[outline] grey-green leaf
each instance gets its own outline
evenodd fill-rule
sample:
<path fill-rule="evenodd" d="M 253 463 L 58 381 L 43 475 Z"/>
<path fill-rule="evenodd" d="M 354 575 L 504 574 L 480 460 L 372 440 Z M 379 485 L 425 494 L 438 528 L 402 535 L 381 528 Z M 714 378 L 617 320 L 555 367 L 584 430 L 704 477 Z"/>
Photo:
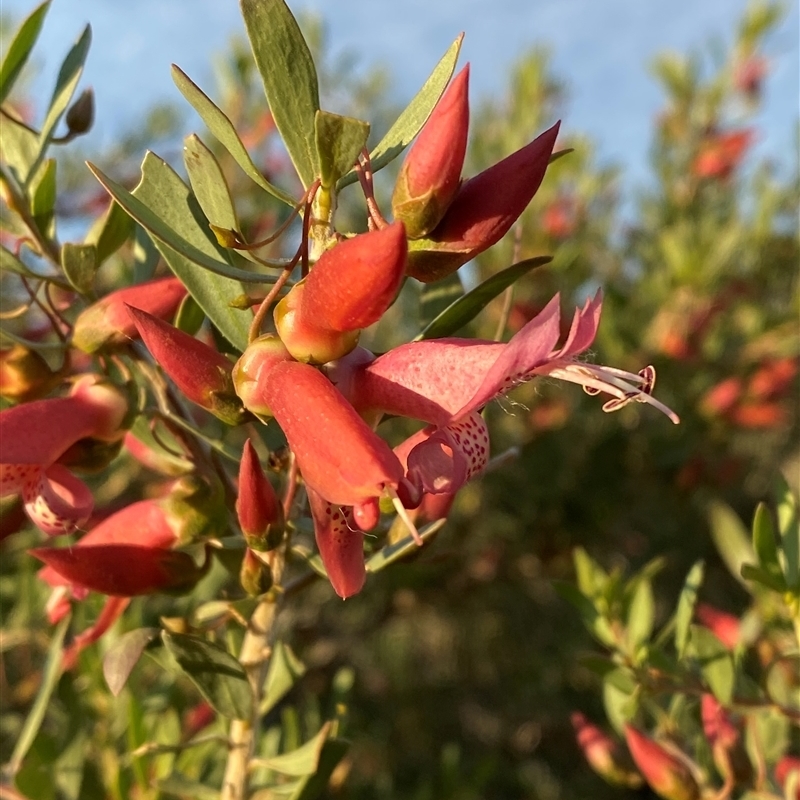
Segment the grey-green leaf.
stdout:
<path fill-rule="evenodd" d="M 332 723 L 327 721 L 315 736 L 297 749 L 265 760 L 263 766 L 285 775 L 296 776 L 304 776 L 313 774 L 317 770 L 323 745 L 330 735 Z"/>
<path fill-rule="evenodd" d="M 690 641 L 692 653 L 698 660 L 701 673 L 715 697 L 725 706 L 729 705 L 732 697 L 735 679 L 735 672 L 733 660 L 730 653 L 718 638 L 707 628 L 700 626 L 691 626 Z"/>
<path fill-rule="evenodd" d="M 370 129 L 369 123 L 354 118 L 342 116 L 321 110 L 315 116 L 315 125 L 316 147 L 319 160 L 321 185 L 325 190 L 333 187 L 339 179 L 351 169 L 358 156 L 365 147 Z"/>
<path fill-rule="evenodd" d="M 13 87 L 14 83 L 26 62 L 38 37 L 50 5 L 50 0 L 48 0 L 35 8 L 19 27 L 11 43 L 7 46 L 5 56 L 0 67 L 0 104 L 4 101 Z"/>
<path fill-rule="evenodd" d="M 211 133 L 227 150 L 246 175 L 264 190 L 283 202 L 293 207 L 296 203 L 289 195 L 266 180 L 254 163 L 230 120 L 190 78 L 177 65 L 172 65 L 172 77 L 177 87 L 203 120 Z"/>
<path fill-rule="evenodd" d="M 418 550 L 419 546 L 410 535 L 401 540 L 386 546 L 370 557 L 366 563 L 366 571 L 371 572 L 376 572 L 403 558 L 410 553 Z M 419 532 L 423 542 L 429 540 L 442 528 L 446 521 L 444 518 L 430 523 Z"/>
<path fill-rule="evenodd" d="M 320 106 L 317 74 L 310 51 L 295 18 L 283 0 L 241 0 L 241 9 L 247 33 L 274 121 L 304 187 L 308 188 L 320 173 L 315 141 L 315 116 Z"/>
<path fill-rule="evenodd" d="M 550 256 L 541 256 L 521 261 L 493 275 L 485 281 L 456 300 L 427 325 L 415 340 L 439 338 L 450 336 L 470 322 L 492 300 L 524 275 L 533 269 L 548 263 L 552 260 Z"/>
<path fill-rule="evenodd" d="M 23 186 L 27 181 L 31 170 L 38 157 L 39 151 L 39 143 L 38 134 L 31 128 L 0 109 L 0 126 L 2 126 L 2 136 L 0 136 L 0 154 L 9 167 L 19 185 Z"/>
<path fill-rule="evenodd" d="M 93 244 L 96 248 L 98 266 L 114 253 L 132 236 L 134 229 L 134 220 L 118 203 L 112 201 L 105 213 L 94 222 L 86 236 L 85 244 Z"/>
<path fill-rule="evenodd" d="M 704 577 L 704 563 L 701 559 L 693 565 L 687 576 L 679 598 L 675 616 L 675 645 L 679 661 L 684 657 L 689 638 L 690 627 L 699 591 L 702 585 Z"/>
<path fill-rule="evenodd" d="M 305 673 L 305 667 L 293 652 L 290 647 L 281 640 L 278 640 L 273 647 L 264 687 L 264 695 L 259 710 L 262 715 L 266 715 Z"/>
<path fill-rule="evenodd" d="M 798 503 L 796 495 L 794 494 L 783 476 L 779 476 L 777 488 L 778 500 L 777 510 L 778 530 L 780 536 L 784 560 L 784 572 L 788 586 L 793 590 L 800 588 L 800 519 L 798 519 Z"/>
<path fill-rule="evenodd" d="M 754 563 L 756 559 L 750 541 L 750 537 L 747 530 L 736 513 L 727 505 L 719 501 L 715 501 L 709 506 L 709 519 L 711 534 L 718 551 L 731 574 L 743 584 L 751 592 L 753 588 L 742 579 L 741 570 L 744 563 Z"/>
<path fill-rule="evenodd" d="M 161 629 L 150 627 L 148 628 L 140 628 L 123 634 L 106 653 L 103 659 L 103 673 L 110 690 L 114 696 L 118 696 L 127 681 L 133 668 L 138 661 L 147 645 L 159 635 Z"/>
<path fill-rule="evenodd" d="M 653 628 L 655 613 L 655 603 L 650 580 L 645 579 L 638 582 L 628 610 L 627 621 L 627 633 L 629 646 L 634 650 L 649 640 Z"/>
<path fill-rule="evenodd" d="M 457 271 L 442 280 L 425 284 L 419 284 L 415 282 L 407 282 L 405 287 L 413 286 L 418 290 L 417 312 L 417 327 L 421 330 L 427 326 L 457 300 L 464 295 L 463 283 Z"/>
<path fill-rule="evenodd" d="M 182 634 L 173 634 L 165 632 L 161 634 L 165 645 L 181 669 L 215 710 L 224 716 L 235 719 L 250 719 L 253 707 L 253 694 L 243 666 L 227 651 L 198 637 Z"/>
<path fill-rule="evenodd" d="M 454 71 L 458 58 L 463 38 L 463 32 L 456 39 L 446 52 L 424 84 L 378 144 L 370 153 L 371 171 L 376 172 L 391 162 L 407 147 L 424 125 L 444 91 Z M 337 186 L 338 191 L 357 180 L 355 172 L 351 171 L 340 180 Z"/>
<path fill-rule="evenodd" d="M 93 287 L 94 277 L 98 266 L 96 249 L 94 245 L 66 243 L 62 246 L 60 255 L 62 268 L 71 285 L 81 294 L 86 295 L 90 293 Z"/>

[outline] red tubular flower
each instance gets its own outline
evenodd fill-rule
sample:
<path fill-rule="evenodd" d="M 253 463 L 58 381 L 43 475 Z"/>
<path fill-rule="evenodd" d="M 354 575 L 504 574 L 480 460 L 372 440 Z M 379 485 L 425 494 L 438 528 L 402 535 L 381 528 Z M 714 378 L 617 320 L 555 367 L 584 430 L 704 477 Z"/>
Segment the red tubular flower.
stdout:
<path fill-rule="evenodd" d="M 611 368 L 578 362 L 574 357 L 588 348 L 593 340 L 600 320 L 601 298 L 599 294 L 575 312 L 566 342 L 556 349 L 560 329 L 558 296 L 506 344 L 455 338 L 408 343 L 371 361 L 360 350 L 333 367 L 331 373 L 338 386 L 362 414 L 387 413 L 418 419 L 434 424 L 438 432 L 427 430 L 421 448 L 408 458 L 410 478 L 420 477 L 425 491 L 431 492 L 438 483 L 441 491 L 452 492 L 459 488 L 458 475 L 466 479 L 485 464 L 487 433 L 475 413 L 494 398 L 537 375 L 549 375 L 580 384 L 591 393 L 603 391 L 613 396 L 602 408 L 611 412 L 633 401 L 649 402 L 677 422 L 677 416 L 650 395 L 655 378 L 651 367 L 635 375 Z"/>
<path fill-rule="evenodd" d="M 796 800 L 800 800 L 800 756 L 785 755 L 775 764 L 775 779 L 782 790 L 786 790 L 786 786 L 789 779 L 792 774 L 796 774 L 796 791 L 795 796 Z"/>
<path fill-rule="evenodd" d="M 618 742 L 597 726 L 589 722 L 587 718 L 579 712 L 574 712 L 570 717 L 575 732 L 578 745 L 587 761 L 594 771 L 610 784 L 632 788 L 639 788 L 643 782 L 641 777 L 635 769 L 633 764 Z"/>
<path fill-rule="evenodd" d="M 366 579 L 366 574 L 363 549 L 363 533 L 357 528 L 351 509 L 329 503 L 311 488 L 308 494 L 314 525 L 316 542 L 322 560 L 332 586 L 338 595 L 343 599 L 356 594 L 362 589 Z"/>
<path fill-rule="evenodd" d="M 653 791 L 665 800 L 700 800 L 700 789 L 687 764 L 683 760 L 660 744 L 631 726 L 625 725 L 625 738 L 632 757 L 636 765 Z"/>
<path fill-rule="evenodd" d="M 560 123 L 558 123 L 523 148 L 462 184 L 439 225 L 427 237 L 410 241 L 406 273 L 423 282 L 431 282 L 442 279 L 501 239 L 508 231 L 530 202 L 543 180 L 556 140 Z"/>
<path fill-rule="evenodd" d="M 210 412 L 229 425 L 237 425 L 245 419 L 241 402 L 235 393 L 231 376 L 233 365 L 231 361 L 211 347 L 153 315 L 131 305 L 127 305 L 128 311 L 139 334 L 156 361 L 189 400 Z"/>
<path fill-rule="evenodd" d="M 407 251 L 404 227 L 398 222 L 379 230 L 358 235 L 336 245 L 321 256 L 305 280 L 296 285 L 275 307 L 274 318 L 279 336 L 293 357 L 299 361 L 320 364 L 342 357 L 356 346 L 359 331 L 378 321 L 395 299 L 404 275 Z"/>
<path fill-rule="evenodd" d="M 706 603 L 700 603 L 696 606 L 695 615 L 698 621 L 712 632 L 727 648 L 732 650 L 737 646 L 740 636 L 740 622 L 738 618 L 731 614 L 722 611 Z"/>
<path fill-rule="evenodd" d="M 403 221 L 408 238 L 419 238 L 431 232 L 441 220 L 458 191 L 466 151 L 469 119 L 468 87 L 469 77 L 468 63 L 453 80 L 437 104 L 428 120 L 409 151 L 398 176 L 392 199 L 392 209 L 395 219 Z"/>
<path fill-rule="evenodd" d="M 723 707 L 711 694 L 703 694 L 701 701 L 701 719 L 704 733 L 711 748 L 714 762 L 720 774 L 727 780 L 732 780 L 736 786 L 748 783 L 752 778 L 752 766 L 742 740 L 742 732 L 730 712 Z"/>
<path fill-rule="evenodd" d="M 75 325 L 72 342 L 79 349 L 89 353 L 94 352 L 103 347 L 123 344 L 137 335 L 137 329 L 126 307 L 130 305 L 163 319 L 172 317 L 188 291 L 176 277 L 164 277 L 113 292 L 83 311 L 79 316 Z"/>
<path fill-rule="evenodd" d="M 261 417 L 271 417 L 272 413 L 264 396 L 264 389 L 267 374 L 279 363 L 293 359 L 281 341 L 273 335 L 265 334 L 250 343 L 234 367 L 232 375 L 236 392 L 246 409 Z"/>
<path fill-rule="evenodd" d="M 297 459 L 298 465 L 307 484 L 329 502 L 338 505 L 355 506 L 383 495 L 387 488 L 397 489 L 403 477 L 402 466 L 387 444 L 370 428 L 327 378 L 313 367 L 296 362 L 286 361 L 275 365 L 261 380 L 260 393 L 283 431 Z"/>
<path fill-rule="evenodd" d="M 282 506 L 271 484 L 264 474 L 254 448 L 249 439 L 245 443 L 239 470 L 238 495 L 236 502 L 236 510 L 240 526 L 249 547 L 258 550 L 269 550 L 277 546 L 282 538 L 284 527 L 284 515 Z"/>
<path fill-rule="evenodd" d="M 94 376 L 86 376 L 75 383 L 69 396 L 35 401 L 0 412 L 0 496 L 21 495 L 29 518 L 46 533 L 53 535 L 70 533 L 87 520 L 93 507 L 93 498 L 88 488 L 58 462 L 78 441 L 89 438 L 110 443 L 124 436 L 121 427 L 128 410 L 127 402 L 119 391 L 110 385 L 98 382 Z"/>
<path fill-rule="evenodd" d="M 693 165 L 693 172 L 698 178 L 717 179 L 727 179 L 740 164 L 748 148 L 753 144 L 755 137 L 752 130 L 744 130 L 713 134 L 703 143 Z"/>

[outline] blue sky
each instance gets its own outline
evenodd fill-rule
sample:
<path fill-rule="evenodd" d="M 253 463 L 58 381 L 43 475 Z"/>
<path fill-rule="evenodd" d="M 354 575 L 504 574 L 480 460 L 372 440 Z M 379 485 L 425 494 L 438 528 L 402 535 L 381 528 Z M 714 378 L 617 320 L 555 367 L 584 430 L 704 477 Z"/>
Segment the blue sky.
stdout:
<path fill-rule="evenodd" d="M 655 51 L 703 46 L 716 36 L 730 37 L 747 0 L 393 0 L 392 4 L 365 0 L 338 0 L 334 5 L 318 0 L 297 0 L 291 8 L 315 11 L 326 19 L 334 52 L 356 50 L 363 68 L 382 62 L 394 73 L 399 100 L 410 98 L 458 32 L 466 31 L 461 63 L 470 60 L 472 99 L 501 91 L 511 63 L 534 42 L 551 45 L 556 73 L 567 81 L 570 93 L 564 128 L 589 132 L 598 143 L 602 158 L 625 164 L 626 175 L 638 183 L 646 177 L 646 159 L 653 116 L 661 106 L 662 96 L 645 67 Z M 44 91 L 49 94 L 58 64 L 85 22 L 92 23 L 94 39 L 83 83 L 95 87 L 99 110 L 94 137 L 110 142 L 118 131 L 134 125 L 144 109 L 155 100 L 181 100 L 169 77 L 169 64 L 175 61 L 202 86 L 212 87 L 210 64 L 215 53 L 223 50 L 230 36 L 243 30 L 236 0 L 54 0 L 37 50 L 43 69 Z M 760 119 L 762 152 L 794 147 L 800 93 L 798 0 L 789 0 L 787 18 L 770 42 L 773 68 L 765 108 Z M 2 11 L 18 18 L 33 6 L 21 0 L 2 0 Z M 189 124 L 199 124 L 188 114 Z"/>

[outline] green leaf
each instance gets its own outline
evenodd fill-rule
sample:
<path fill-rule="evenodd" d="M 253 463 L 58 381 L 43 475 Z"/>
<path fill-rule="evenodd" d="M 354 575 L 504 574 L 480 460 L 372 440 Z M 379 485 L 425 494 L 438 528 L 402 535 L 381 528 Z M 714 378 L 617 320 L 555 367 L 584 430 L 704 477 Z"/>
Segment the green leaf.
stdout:
<path fill-rule="evenodd" d="M 753 521 L 753 545 L 760 568 L 766 572 L 777 575 L 781 573 L 776 536 L 769 510 L 765 503 L 761 502 L 756 509 Z"/>
<path fill-rule="evenodd" d="M 103 674 L 111 692 L 114 696 L 118 696 L 127 681 L 130 674 L 145 648 L 161 633 L 159 628 L 146 627 L 130 631 L 122 635 L 107 652 L 103 659 Z"/>
<path fill-rule="evenodd" d="M 342 116 L 319 110 L 315 117 L 315 133 L 316 147 L 319 160 L 321 185 L 323 189 L 330 189 L 346 173 L 351 169 L 358 156 L 365 147 L 369 135 L 370 127 L 369 123 L 354 118 Z"/>
<path fill-rule="evenodd" d="M 741 570 L 741 577 L 746 581 L 751 581 L 771 590 L 782 594 L 787 591 L 788 587 L 783 574 L 779 573 L 769 572 L 761 568 L 751 564 L 743 564 Z"/>
<path fill-rule="evenodd" d="M 85 244 L 95 245 L 98 266 L 119 249 L 134 233 L 134 220 L 118 203 L 112 200 L 107 210 L 102 216 L 95 220 L 85 238 Z"/>
<path fill-rule="evenodd" d="M 315 773 L 300 781 L 294 791 L 289 795 L 288 800 L 316 800 L 328 787 L 330 777 L 336 767 L 345 755 L 349 747 L 348 743 L 341 739 L 329 739 L 324 742 Z"/>
<path fill-rule="evenodd" d="M 652 633 L 655 614 L 655 604 L 650 580 L 645 579 L 638 582 L 628 610 L 627 621 L 627 637 L 630 648 L 634 650 L 649 640 Z"/>
<path fill-rule="evenodd" d="M 380 142 L 370 153 L 371 169 L 376 172 L 384 167 L 397 157 L 410 143 L 423 127 L 448 84 L 456 66 L 463 38 L 463 32 L 453 42 L 419 91 L 400 115 Z M 355 172 L 351 171 L 339 181 L 336 189 L 340 190 L 357 180 Z"/>
<path fill-rule="evenodd" d="M 0 244 L 0 270 L 12 272 L 26 278 L 47 281 L 66 289 L 70 288 L 68 283 L 55 276 L 43 276 L 33 271 L 16 256 L 4 246 Z"/>
<path fill-rule="evenodd" d="M 609 579 L 607 574 L 594 559 L 593 560 L 583 548 L 578 547 L 573 550 L 573 559 L 578 586 L 581 592 L 591 598 L 596 597 L 604 591 Z"/>
<path fill-rule="evenodd" d="M 616 732 L 621 734 L 625 726 L 635 715 L 638 708 L 637 691 L 636 683 L 629 671 L 623 668 L 618 668 L 607 673 L 603 680 L 603 698 L 606 714 L 610 723 Z"/>
<path fill-rule="evenodd" d="M 241 141 L 231 121 L 180 68 L 172 64 L 172 77 L 177 87 L 203 120 L 211 133 L 225 148 L 248 177 L 267 192 L 293 208 L 296 203 L 289 195 L 266 180 L 252 160 L 247 150 Z"/>
<path fill-rule="evenodd" d="M 283 0 L 241 0 L 241 9 L 247 33 L 274 121 L 304 187 L 308 188 L 320 173 L 315 141 L 315 116 L 320 107 L 317 74 L 310 51 L 295 18 Z"/>
<path fill-rule="evenodd" d="M 60 258 L 63 271 L 72 286 L 81 294 L 85 295 L 90 293 L 92 289 L 95 275 L 98 266 L 96 249 L 94 245 L 66 243 L 61 248 Z"/>
<path fill-rule="evenodd" d="M 679 661 L 683 659 L 689 639 L 690 628 L 698 595 L 704 579 L 704 563 L 701 559 L 694 564 L 687 575 L 684 585 L 679 598 L 675 615 L 675 645 Z"/>
<path fill-rule="evenodd" d="M 419 284 L 415 282 L 407 282 L 405 286 L 415 286 L 418 292 L 417 311 L 417 325 L 422 329 L 465 293 L 460 275 L 456 272 L 442 280 L 426 284 Z"/>
<path fill-rule="evenodd" d="M 738 516 L 730 507 L 719 501 L 715 501 L 710 505 L 708 515 L 711 532 L 716 547 L 729 571 L 748 591 L 752 591 L 752 587 L 743 579 L 741 572 L 743 564 L 755 562 L 755 554 L 750 543 L 750 535 Z"/>
<path fill-rule="evenodd" d="M 182 634 L 174 634 L 163 632 L 162 637 L 165 645 L 183 671 L 214 709 L 219 713 L 229 718 L 247 720 L 251 718 L 253 707 L 253 695 L 246 673 L 240 662 L 225 650 L 198 637 Z"/>
<path fill-rule="evenodd" d="M 720 640 L 709 630 L 703 626 L 693 625 L 690 629 L 690 651 L 698 660 L 701 673 L 713 694 L 722 705 L 729 705 L 732 697 L 735 679 L 735 672 L 734 663 L 730 653 Z"/>
<path fill-rule="evenodd" d="M 190 293 L 188 294 L 181 303 L 173 321 L 174 326 L 178 329 L 193 336 L 198 332 L 205 319 L 205 314 Z"/>
<path fill-rule="evenodd" d="M 426 339 L 442 338 L 452 335 L 474 319 L 491 301 L 520 278 L 531 270 L 548 263 L 552 260 L 548 255 L 527 259 L 517 263 L 495 274 L 478 286 L 468 292 L 451 304 L 443 311 L 416 337 L 415 341 Z"/>
<path fill-rule="evenodd" d="M 19 27 L 11 43 L 7 46 L 5 56 L 0 67 L 0 104 L 6 99 L 27 60 L 38 37 L 50 5 L 50 0 L 48 0 L 35 8 Z"/>
<path fill-rule="evenodd" d="M 0 127 L 2 131 L 0 138 L 0 154 L 9 167 L 17 183 L 22 187 L 26 184 L 32 168 L 37 160 L 39 153 L 39 138 L 37 132 L 0 109 Z"/>
<path fill-rule="evenodd" d="M 42 154 L 51 141 L 58 123 L 61 117 L 68 107 L 80 79 L 91 42 L 91 27 L 87 25 L 76 43 L 68 53 L 61 66 L 52 98 L 40 134 L 39 147 Z"/>
<path fill-rule="evenodd" d="M 273 647 L 265 681 L 264 695 L 258 712 L 263 716 L 268 713 L 305 673 L 305 666 L 296 656 L 288 645 L 279 639 Z"/>
<path fill-rule="evenodd" d="M 173 773 L 166 778 L 158 781 L 157 785 L 159 790 L 169 795 L 176 796 L 182 800 L 187 800 L 189 797 L 192 800 L 219 800 L 220 794 L 219 789 L 211 787 L 193 780 L 179 773 Z"/>
<path fill-rule="evenodd" d="M 152 153 L 148 153 L 142 167 L 142 179 L 135 191 L 135 196 L 93 168 L 96 175 L 116 201 L 154 236 L 156 246 L 172 270 L 181 280 L 212 322 L 231 343 L 241 351 L 247 346 L 248 322 L 243 312 L 231 308 L 230 303 L 242 294 L 242 286 L 234 278 L 246 277 L 266 281 L 263 277 L 232 268 L 219 259 L 219 249 L 208 237 L 200 221 L 201 213 L 189 190 L 172 169 Z M 205 269 L 197 269 L 197 264 Z"/>
<path fill-rule="evenodd" d="M 184 161 L 192 190 L 208 221 L 216 226 L 236 231 L 239 231 L 239 222 L 230 192 L 221 169 L 214 155 L 196 135 L 192 134 L 184 139 Z"/>
<path fill-rule="evenodd" d="M 777 508 L 778 530 L 780 536 L 784 559 L 784 572 L 788 586 L 793 590 L 800 589 L 800 521 L 798 517 L 798 505 L 797 498 L 790 488 L 783 476 L 779 476 L 777 489 L 778 501 Z"/>
<path fill-rule="evenodd" d="M 32 178 L 29 193 L 31 200 L 31 213 L 38 229 L 48 239 L 53 237 L 55 231 L 54 222 L 54 212 L 56 200 L 56 159 L 47 159 L 40 166 L 36 173 Z"/>
<path fill-rule="evenodd" d="M 616 645 L 616 640 L 607 621 L 600 612 L 591 598 L 586 596 L 574 585 L 566 581 L 559 581 L 553 580 L 553 587 L 560 596 L 575 607 L 587 629 L 603 644 L 610 646 Z"/>
<path fill-rule="evenodd" d="M 53 765 L 54 781 L 59 793 L 59 800 L 80 800 L 84 766 L 91 748 L 88 735 L 85 730 L 79 730 L 70 740 Z"/>
<path fill-rule="evenodd" d="M 330 735 L 332 724 L 330 721 L 324 724 L 317 735 L 301 746 L 293 751 L 269 758 L 264 761 L 263 766 L 285 775 L 300 777 L 313 774 L 317 770 L 323 745 Z"/>
<path fill-rule="evenodd" d="M 34 741 L 39 731 L 43 721 L 53 693 L 62 674 L 63 644 L 70 618 L 68 614 L 59 624 L 53 633 L 46 661 L 43 669 L 41 683 L 35 700 L 19 733 L 10 759 L 5 769 L 9 775 L 13 776 L 18 772 L 27 753 Z"/>
<path fill-rule="evenodd" d="M 375 573 L 419 549 L 419 546 L 410 535 L 398 541 L 384 547 L 370 557 L 366 563 L 366 571 Z M 429 524 L 419 531 L 421 537 L 424 542 L 432 538 L 446 523 L 446 519 L 439 519 Z"/>

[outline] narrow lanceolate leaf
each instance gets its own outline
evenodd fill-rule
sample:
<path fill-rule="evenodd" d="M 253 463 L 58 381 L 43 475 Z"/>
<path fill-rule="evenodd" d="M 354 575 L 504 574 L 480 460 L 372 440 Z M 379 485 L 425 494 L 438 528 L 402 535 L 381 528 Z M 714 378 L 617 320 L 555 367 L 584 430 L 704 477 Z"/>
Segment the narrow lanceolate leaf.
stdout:
<path fill-rule="evenodd" d="M 735 674 L 734 663 L 730 653 L 723 643 L 707 628 L 700 626 L 691 626 L 690 643 L 693 654 L 697 659 L 701 674 L 716 698 L 721 704 L 726 706 L 730 704 L 734 686 Z"/>
<path fill-rule="evenodd" d="M 633 649 L 637 648 L 644 643 L 649 640 L 653 627 L 655 612 L 655 606 L 651 582 L 645 579 L 639 582 L 630 604 L 627 619 L 627 633 L 629 645 Z"/>
<path fill-rule="evenodd" d="M 42 723 L 51 698 L 62 672 L 63 643 L 70 619 L 69 615 L 61 621 L 53 634 L 36 699 L 17 737 L 16 743 L 10 759 L 5 769 L 12 776 L 18 772 L 27 753 L 36 738 Z"/>
<path fill-rule="evenodd" d="M 261 76 L 271 113 L 302 183 L 307 188 L 320 173 L 315 141 L 315 115 L 319 108 L 319 95 L 317 74 L 310 51 L 296 20 L 283 0 L 241 0 L 241 8 L 247 33 L 259 72 Z"/>
<path fill-rule="evenodd" d="M 50 5 L 50 0 L 46 1 L 36 8 L 22 23 L 10 44 L 7 46 L 5 56 L 0 67 L 0 104 L 5 100 L 12 88 L 20 72 L 24 66 L 37 39 Z"/>
<path fill-rule="evenodd" d="M 384 547 L 369 558 L 365 564 L 367 572 L 377 572 L 412 553 L 419 551 L 419 545 L 410 534 L 408 536 L 394 543 Z M 445 518 L 433 522 L 419 531 L 420 538 L 425 542 L 434 537 L 446 522 Z"/>
<path fill-rule="evenodd" d="M 550 256 L 541 256 L 521 261 L 495 274 L 481 284 L 453 302 L 424 328 L 414 341 L 442 338 L 451 336 L 475 318 L 486 305 L 530 270 L 548 263 L 552 260 Z"/>
<path fill-rule="evenodd" d="M 56 199 L 56 159 L 46 159 L 39 167 L 31 179 L 29 190 L 29 195 L 31 199 L 31 211 L 36 225 L 41 233 L 46 237 L 51 238 L 55 232 L 54 221 L 54 214 Z"/>
<path fill-rule="evenodd" d="M 748 531 L 734 510 L 720 501 L 715 501 L 710 505 L 708 516 L 712 538 L 721 556 L 729 571 L 748 591 L 752 591 L 752 587 L 742 577 L 742 567 L 746 564 L 753 564 L 756 560 L 755 554 L 752 548 Z"/>
<path fill-rule="evenodd" d="M 208 97 L 178 66 L 172 64 L 172 77 L 177 87 L 203 120 L 211 133 L 223 145 L 243 171 L 260 187 L 289 206 L 294 206 L 295 202 L 289 195 L 266 180 L 252 160 L 229 118 Z"/>
<path fill-rule="evenodd" d="M 698 594 L 704 578 L 704 561 L 698 561 L 693 565 L 686 578 L 678 603 L 675 616 L 675 643 L 678 659 L 683 659 L 689 639 L 690 627 Z"/>
<path fill-rule="evenodd" d="M 252 714 L 253 698 L 252 691 L 244 669 L 240 663 L 227 651 L 198 637 L 182 634 L 172 634 L 165 632 L 161 635 L 165 645 L 182 670 L 216 711 L 226 717 L 236 719 L 250 719 Z"/>
<path fill-rule="evenodd" d="M 797 498 L 784 478 L 780 476 L 777 487 L 778 501 L 777 511 L 778 531 L 780 537 L 784 560 L 784 572 L 787 584 L 791 589 L 796 590 L 800 587 L 800 520 L 798 520 L 798 503 Z"/>
<path fill-rule="evenodd" d="M 142 180 L 133 195 L 96 169 L 91 167 L 100 181 L 119 204 L 152 235 L 156 245 L 172 270 L 181 280 L 212 322 L 235 347 L 244 350 L 247 340 L 248 324 L 243 314 L 230 307 L 230 303 L 243 293 L 241 285 L 235 278 L 246 276 L 251 280 L 265 278 L 232 268 L 220 258 L 218 247 L 209 240 L 198 219 L 202 219 L 201 213 L 188 188 L 165 162 L 148 152 L 142 167 Z"/>
<path fill-rule="evenodd" d="M 329 738 L 325 741 L 320 752 L 317 766 L 314 774 L 301 778 L 290 793 L 285 794 L 286 800 L 317 800 L 327 788 L 333 771 L 348 751 L 349 747 L 348 742 L 342 739 Z M 258 800 L 257 796 L 253 794 L 253 800 Z"/>
<path fill-rule="evenodd" d="M 330 721 L 324 724 L 317 735 L 295 750 L 266 759 L 262 765 L 283 775 L 298 776 L 312 775 L 317 769 L 323 745 L 329 737 L 332 725 Z"/>
<path fill-rule="evenodd" d="M 448 84 L 456 66 L 463 38 L 463 32 L 453 42 L 419 91 L 400 115 L 380 142 L 370 153 L 371 166 L 374 173 L 384 167 L 401 154 L 422 128 Z M 337 189 L 341 189 L 357 180 L 355 172 L 351 171 L 339 181 Z"/>
<path fill-rule="evenodd" d="M 323 188 L 332 187 L 343 175 L 349 171 L 366 144 L 370 129 L 369 123 L 353 118 L 318 110 L 315 120 L 316 147 L 319 159 L 321 184 Z"/>
<path fill-rule="evenodd" d="M 85 244 L 95 246 L 98 266 L 114 253 L 134 234 L 134 222 L 131 216 L 124 211 L 118 203 L 112 201 L 104 214 L 95 221 L 86 236 Z"/>
<path fill-rule="evenodd" d="M 267 714 L 294 685 L 305 673 L 306 669 L 304 665 L 294 653 L 289 646 L 279 639 L 273 647 L 265 682 L 264 695 L 259 710 L 262 716 Z"/>
<path fill-rule="evenodd" d="M 777 575 L 781 574 L 776 536 L 768 507 L 762 502 L 756 507 L 753 523 L 753 544 L 759 565 L 764 571 Z"/>
<path fill-rule="evenodd" d="M 3 245 L 0 245 L 0 271 L 8 271 L 30 279 L 47 281 L 66 289 L 70 289 L 69 284 L 60 278 L 55 276 L 46 276 L 38 274 L 32 270 Z"/>
<path fill-rule="evenodd" d="M 53 94 L 40 135 L 40 143 L 41 153 L 47 147 L 55 133 L 56 126 L 69 105 L 81 76 L 91 41 L 91 27 L 87 25 L 76 43 L 70 50 L 62 64 Z"/>
<path fill-rule="evenodd" d="M 131 672 L 147 645 L 159 635 L 161 629 L 155 628 L 139 628 L 122 635 L 107 652 L 103 659 L 103 673 L 110 690 L 114 696 L 118 696 L 125 684 Z"/>
<path fill-rule="evenodd" d="M 2 136 L 0 136 L 0 155 L 8 165 L 17 183 L 21 186 L 27 182 L 32 168 L 38 157 L 39 151 L 38 133 L 0 108 L 0 126 L 2 130 Z"/>

